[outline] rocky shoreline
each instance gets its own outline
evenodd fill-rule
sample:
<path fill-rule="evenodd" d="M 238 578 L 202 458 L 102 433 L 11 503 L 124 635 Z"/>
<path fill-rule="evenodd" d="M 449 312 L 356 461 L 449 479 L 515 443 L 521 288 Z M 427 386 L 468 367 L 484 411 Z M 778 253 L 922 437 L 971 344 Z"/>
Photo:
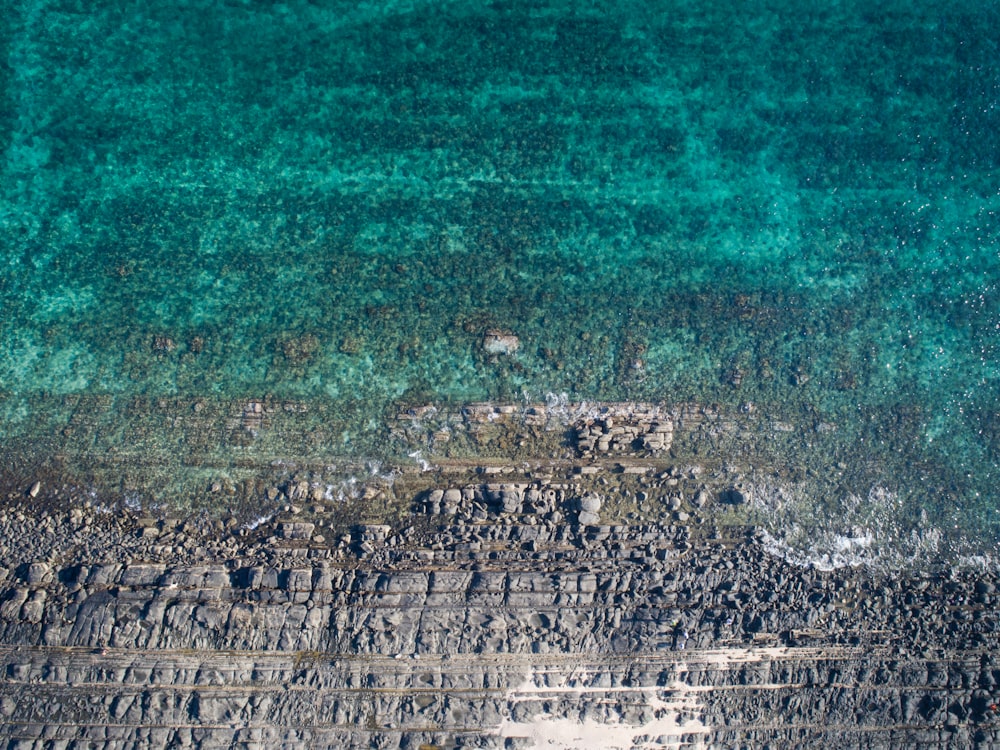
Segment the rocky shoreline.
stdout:
<path fill-rule="evenodd" d="M 314 476 L 300 472 L 265 490 L 276 512 L 251 524 L 234 516 L 174 518 L 85 503 L 60 504 L 32 482 L 7 497 L 0 522 L 4 566 L 0 571 L 0 734 L 11 747 L 346 747 L 369 748 L 808 747 L 823 744 L 843 748 L 988 747 L 1000 744 L 997 575 L 940 566 L 902 571 L 793 565 L 774 552 L 766 534 L 747 522 L 740 483 L 722 467 L 677 463 L 674 442 L 686 440 L 685 423 L 663 410 L 637 408 L 589 412 L 564 430 L 546 430 L 516 410 L 481 406 L 448 441 L 480 439 L 484 455 L 510 444 L 535 455 L 520 461 L 448 459 L 439 445 L 431 465 L 397 467 L 391 484 L 374 476 L 349 509 L 325 503 Z M 413 412 L 400 416 L 399 429 L 441 440 L 448 418 Z"/>

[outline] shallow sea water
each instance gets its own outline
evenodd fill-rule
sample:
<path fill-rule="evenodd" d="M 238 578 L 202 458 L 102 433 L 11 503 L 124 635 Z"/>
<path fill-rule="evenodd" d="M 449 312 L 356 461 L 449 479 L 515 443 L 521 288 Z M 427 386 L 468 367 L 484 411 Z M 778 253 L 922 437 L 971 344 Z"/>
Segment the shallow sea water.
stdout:
<path fill-rule="evenodd" d="M 229 439 L 233 405 L 267 397 L 310 410 L 298 430 L 274 436 L 254 459 L 398 459 L 385 437 L 385 418 L 410 403 L 543 399 L 697 401 L 834 426 L 830 462 L 864 461 L 865 475 L 837 502 L 884 506 L 950 538 L 954 554 L 990 554 L 998 536 L 1000 269 L 1000 9 L 987 3 L 912 4 L 874 9 L 867 3 L 506 2 L 90 2 L 14 0 L 0 19 L 0 170 L 0 433 L 12 473 L 46 455 L 76 456 L 76 467 L 125 455 L 163 472 L 163 496 L 240 462 L 255 446 Z M 826 506 L 785 487 L 765 503 L 775 525 L 823 526 Z M 180 440 L 156 409 L 191 401 L 209 417 Z M 493 328 L 517 334 L 521 346 L 513 356 L 489 356 L 482 335 Z"/>

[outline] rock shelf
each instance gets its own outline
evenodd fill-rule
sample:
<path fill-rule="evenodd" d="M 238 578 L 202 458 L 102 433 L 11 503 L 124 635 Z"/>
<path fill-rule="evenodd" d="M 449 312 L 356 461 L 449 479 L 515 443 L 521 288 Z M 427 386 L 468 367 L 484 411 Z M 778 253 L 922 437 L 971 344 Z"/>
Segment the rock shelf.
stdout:
<path fill-rule="evenodd" d="M 948 569 L 891 573 L 858 567 L 827 571 L 791 564 L 769 550 L 766 537 L 737 514 L 743 498 L 728 475 L 669 464 L 669 436 L 684 422 L 639 408 L 631 417 L 604 414 L 569 426 L 571 456 L 539 457 L 533 464 L 441 459 L 433 471 L 402 467 L 389 492 L 406 507 L 398 517 L 337 526 L 322 507 L 295 508 L 292 503 L 309 497 L 309 482 L 293 478 L 272 489 L 286 510 L 254 526 L 205 518 L 181 520 L 87 507 L 26 506 L 25 497 L 9 498 L 0 520 L 4 565 L 0 572 L 0 734 L 10 747 L 291 747 L 382 748 L 798 747 L 879 748 L 985 747 L 1000 744 L 997 581 L 993 575 Z"/>

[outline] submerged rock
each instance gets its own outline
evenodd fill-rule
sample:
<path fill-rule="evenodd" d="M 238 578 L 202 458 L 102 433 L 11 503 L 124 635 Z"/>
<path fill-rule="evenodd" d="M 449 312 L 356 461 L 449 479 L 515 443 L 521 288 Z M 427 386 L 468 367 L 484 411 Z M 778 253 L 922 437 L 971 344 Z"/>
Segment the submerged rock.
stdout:
<path fill-rule="evenodd" d="M 482 346 L 485 352 L 496 355 L 512 355 L 520 348 L 520 341 L 518 337 L 511 333 L 495 329 L 491 329 L 486 332 L 483 337 Z"/>

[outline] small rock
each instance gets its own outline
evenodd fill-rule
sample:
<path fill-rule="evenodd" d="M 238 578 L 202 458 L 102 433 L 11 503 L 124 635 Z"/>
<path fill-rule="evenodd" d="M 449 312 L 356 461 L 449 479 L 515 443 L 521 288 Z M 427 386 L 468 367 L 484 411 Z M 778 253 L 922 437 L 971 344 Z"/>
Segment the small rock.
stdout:
<path fill-rule="evenodd" d="M 513 513 L 520 513 L 522 508 L 522 498 L 520 492 L 514 489 L 504 489 L 501 494 L 502 509 L 504 513 L 512 514 Z"/>
<path fill-rule="evenodd" d="M 601 509 L 602 501 L 599 495 L 589 494 L 579 499 L 579 507 L 581 511 L 595 514 Z"/>
<path fill-rule="evenodd" d="M 33 624 L 37 624 L 41 622 L 44 612 L 44 606 L 46 595 L 45 590 L 38 590 L 32 596 L 22 607 L 21 618 L 26 621 Z"/>
<path fill-rule="evenodd" d="M 18 618 L 20 614 L 21 607 L 28 597 L 29 590 L 25 588 L 18 588 L 13 591 L 4 602 L 0 603 L 0 618 L 7 620 L 14 620 Z"/>
<path fill-rule="evenodd" d="M 42 583 L 47 581 L 51 576 L 51 567 L 48 563 L 42 562 L 36 562 L 28 566 L 27 579 L 28 583 Z"/>
<path fill-rule="evenodd" d="M 35 481 L 27 491 L 28 496 L 32 498 L 36 498 L 40 492 L 41 486 L 41 481 Z"/>
<path fill-rule="evenodd" d="M 284 539 L 297 540 L 306 540 L 310 539 L 314 531 L 315 525 L 311 523 L 295 523 L 285 522 L 280 524 L 279 528 L 279 532 Z"/>
<path fill-rule="evenodd" d="M 737 488 L 731 488 L 731 489 L 724 491 L 721 495 L 722 502 L 733 505 L 740 505 L 747 502 L 747 496 L 743 491 Z"/>
<path fill-rule="evenodd" d="M 171 352 L 175 349 L 176 345 L 171 337 L 164 335 L 155 335 L 152 340 L 152 349 L 156 352 L 163 352 L 167 353 Z"/>

